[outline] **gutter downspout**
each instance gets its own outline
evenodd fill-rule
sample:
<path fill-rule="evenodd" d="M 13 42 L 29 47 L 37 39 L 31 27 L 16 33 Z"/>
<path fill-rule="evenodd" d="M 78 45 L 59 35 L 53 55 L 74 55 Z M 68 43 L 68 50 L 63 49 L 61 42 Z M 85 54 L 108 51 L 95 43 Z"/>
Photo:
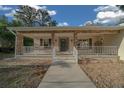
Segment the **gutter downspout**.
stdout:
<path fill-rule="evenodd" d="M 15 59 L 16 57 L 16 48 L 17 38 L 16 33 L 14 33 L 9 27 L 8 29 L 15 37 Z"/>

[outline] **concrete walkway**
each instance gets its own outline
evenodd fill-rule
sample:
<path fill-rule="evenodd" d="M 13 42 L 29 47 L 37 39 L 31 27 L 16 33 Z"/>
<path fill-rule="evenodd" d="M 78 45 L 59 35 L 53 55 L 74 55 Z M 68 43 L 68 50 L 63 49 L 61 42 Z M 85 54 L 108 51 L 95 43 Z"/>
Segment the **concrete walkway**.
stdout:
<path fill-rule="evenodd" d="M 81 69 L 78 64 L 74 63 L 62 62 L 57 62 L 51 66 L 48 70 L 42 81 L 39 85 L 39 88 L 94 88 L 95 86 L 87 76 Z"/>

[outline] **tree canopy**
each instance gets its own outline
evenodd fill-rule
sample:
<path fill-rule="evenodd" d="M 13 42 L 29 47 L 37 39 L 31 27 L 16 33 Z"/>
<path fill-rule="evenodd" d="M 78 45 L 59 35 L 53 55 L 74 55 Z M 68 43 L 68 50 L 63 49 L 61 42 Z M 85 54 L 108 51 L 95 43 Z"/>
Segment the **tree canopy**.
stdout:
<path fill-rule="evenodd" d="M 51 17 L 46 9 L 36 9 L 26 5 L 21 5 L 17 11 L 16 9 L 16 14 L 14 15 L 15 17 L 16 18 L 22 22 L 24 26 L 30 26 L 28 27 L 37 26 L 56 26 L 57 24 L 57 22 L 51 18 Z"/>
<path fill-rule="evenodd" d="M 16 9 L 16 13 L 14 15 L 12 20 L 10 22 L 8 19 L 5 15 L 0 15 L 0 43 L 2 46 L 0 47 L 3 47 L 14 48 L 15 44 L 15 36 L 10 32 L 6 30 L 7 25 L 8 26 L 11 27 L 24 26 L 31 27 L 36 26 L 34 27 L 39 26 L 56 26 L 57 24 L 58 23 L 54 20 L 52 18 L 46 9 L 36 9 L 26 5 L 20 5 L 22 6 L 17 6 L 20 8 Z M 28 43 L 27 41 L 33 41 L 31 40 L 26 38 L 26 41 L 25 43 L 30 45 L 30 42 Z"/>

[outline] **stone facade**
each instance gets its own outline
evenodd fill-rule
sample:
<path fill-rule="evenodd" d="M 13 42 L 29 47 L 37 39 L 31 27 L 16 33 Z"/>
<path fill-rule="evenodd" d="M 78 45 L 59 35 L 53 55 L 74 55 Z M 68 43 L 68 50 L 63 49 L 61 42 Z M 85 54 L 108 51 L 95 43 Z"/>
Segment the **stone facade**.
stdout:
<path fill-rule="evenodd" d="M 22 55 L 23 53 L 23 35 L 21 33 L 17 33 L 16 40 L 16 54 L 18 55 Z"/>

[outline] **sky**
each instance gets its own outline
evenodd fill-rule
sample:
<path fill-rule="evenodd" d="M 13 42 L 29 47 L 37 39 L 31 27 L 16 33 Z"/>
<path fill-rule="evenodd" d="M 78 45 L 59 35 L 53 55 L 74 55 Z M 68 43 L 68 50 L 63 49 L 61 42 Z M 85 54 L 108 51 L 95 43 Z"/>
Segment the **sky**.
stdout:
<path fill-rule="evenodd" d="M 62 23 L 67 22 L 69 25 L 76 26 L 80 25 L 87 21 L 92 20 L 94 20 L 96 16 L 96 13 L 92 10 L 94 9 L 98 7 L 99 6 L 88 6 L 82 5 L 84 6 L 80 6 L 76 5 L 78 6 L 74 5 L 76 6 L 48 6 L 48 9 L 56 10 L 57 14 L 54 16 L 53 16 L 56 21 L 57 19 L 57 22 L 61 22 Z"/>
<path fill-rule="evenodd" d="M 116 25 L 121 23 L 122 19 L 124 19 L 124 12 L 120 10 L 117 6 L 103 5 L 105 6 L 97 5 L 48 5 L 50 6 L 46 5 L 41 5 L 43 6 L 37 5 L 29 5 L 32 7 L 38 9 L 47 9 L 49 14 L 50 14 L 52 18 L 58 22 L 58 26 L 80 26 L 84 25 L 88 23 L 88 24 L 92 24 L 92 23 L 96 24 L 98 23 L 102 25 Z M 4 16 L 8 17 L 8 18 L 10 22 L 13 18 L 13 14 L 15 13 L 15 9 L 18 9 L 18 6 L 14 5 L 12 6 L 0 6 L 0 15 L 6 15 Z"/>

